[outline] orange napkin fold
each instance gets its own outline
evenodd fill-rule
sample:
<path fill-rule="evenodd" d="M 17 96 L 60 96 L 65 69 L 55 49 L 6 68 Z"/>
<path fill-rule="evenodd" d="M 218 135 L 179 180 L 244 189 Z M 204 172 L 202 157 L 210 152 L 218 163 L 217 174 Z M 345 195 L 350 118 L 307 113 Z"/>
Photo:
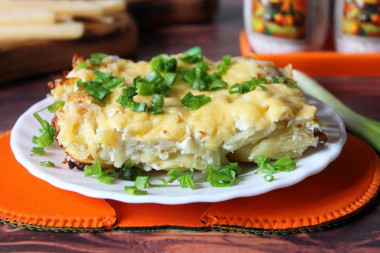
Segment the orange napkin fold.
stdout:
<path fill-rule="evenodd" d="M 216 203 L 196 203 L 180 205 L 142 204 L 129 204 L 111 200 L 96 199 L 83 196 L 76 193 L 59 189 L 33 176 L 14 159 L 9 143 L 10 139 L 10 131 L 0 135 L 0 151 L 2 155 L 0 159 L 0 222 L 17 226 L 40 230 L 67 231 L 103 231 L 108 229 L 133 232 L 170 230 L 187 231 L 205 231 L 209 230 L 232 231 L 260 233 L 282 233 L 302 231 L 311 231 L 347 219 L 367 206 L 376 194 L 380 184 L 380 164 L 377 154 L 365 143 L 352 135 L 348 136 L 347 142 L 339 158 L 328 166 L 323 172 L 308 178 L 296 185 L 257 196 L 242 198 Z"/>

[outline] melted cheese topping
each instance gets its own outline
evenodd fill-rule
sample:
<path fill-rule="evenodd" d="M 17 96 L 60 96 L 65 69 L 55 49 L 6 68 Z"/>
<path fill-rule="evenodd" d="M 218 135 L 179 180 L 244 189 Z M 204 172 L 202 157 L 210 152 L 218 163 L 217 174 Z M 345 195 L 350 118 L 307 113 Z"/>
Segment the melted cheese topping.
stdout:
<path fill-rule="evenodd" d="M 108 56 L 101 63 L 98 70 L 125 78 L 125 86 L 112 89 L 112 94 L 100 102 L 92 98 L 86 93 L 78 90 L 76 80 L 89 81 L 95 78 L 94 69 L 72 70 L 63 82 L 52 90 L 52 94 L 56 100 L 65 100 L 65 106 L 57 112 L 58 141 L 68 154 L 78 161 L 92 163 L 100 160 L 106 164 L 120 168 L 126 160 L 132 160 L 145 169 L 165 169 L 176 167 L 203 169 L 209 163 L 219 164 L 226 161 L 225 157 L 227 153 L 236 151 L 235 157 L 242 153 L 247 154 L 250 161 L 255 156 L 246 151 L 239 153 L 239 149 L 250 147 L 251 152 L 261 139 L 288 133 L 292 136 L 300 129 L 305 133 L 307 145 L 295 145 L 289 148 L 296 151 L 293 157 L 297 157 L 309 146 L 315 145 L 317 140 L 313 135 L 313 128 L 320 128 L 316 120 L 316 108 L 309 105 L 299 89 L 289 87 L 283 84 L 267 84 L 268 92 L 258 88 L 246 94 L 229 94 L 228 90 L 231 85 L 249 80 L 253 77 L 278 76 L 283 74 L 272 63 L 257 61 L 251 58 L 236 57 L 231 60 L 231 64 L 226 74 L 221 77 L 229 85 L 226 90 L 212 92 L 191 90 L 194 95 L 206 94 L 212 100 L 197 110 L 189 110 L 180 101 L 190 89 L 187 83 L 178 77 L 172 87 L 171 95 L 164 100 L 163 114 L 151 115 L 147 112 L 133 112 L 128 108 L 123 108 L 116 100 L 126 86 L 133 86 L 133 79 L 138 76 L 145 77 L 151 70 L 149 62 L 135 62 Z M 134 101 L 150 104 L 152 97 L 136 95 Z M 190 69 L 195 66 L 178 61 L 177 69 Z M 217 63 L 210 62 L 210 73 L 216 71 Z M 266 133 L 258 140 L 252 141 L 257 133 Z M 276 159 L 276 151 L 271 151 L 271 157 Z"/>

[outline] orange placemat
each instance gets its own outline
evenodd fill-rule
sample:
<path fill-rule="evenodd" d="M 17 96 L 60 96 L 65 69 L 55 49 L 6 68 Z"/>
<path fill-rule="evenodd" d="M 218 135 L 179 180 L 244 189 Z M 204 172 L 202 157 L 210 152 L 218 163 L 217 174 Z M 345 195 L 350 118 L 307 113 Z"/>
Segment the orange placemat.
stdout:
<path fill-rule="evenodd" d="M 287 65 L 291 62 L 294 68 L 313 76 L 380 76 L 380 53 L 364 54 L 345 54 L 334 51 L 315 51 L 294 53 L 274 54 L 259 54 L 253 51 L 248 40 L 246 33 L 244 31 L 240 33 L 240 48 L 242 56 L 251 56 L 261 60 L 272 61 L 279 67 L 283 67 Z"/>
<path fill-rule="evenodd" d="M 107 230 L 137 232 L 170 230 L 187 231 L 206 231 L 210 230 L 231 231 L 254 233 L 282 233 L 311 231 L 324 228 L 351 217 L 367 206 L 376 195 L 380 182 L 380 162 L 376 153 L 365 143 L 352 135 L 348 136 L 347 142 L 339 158 L 329 165 L 324 171 L 288 188 L 280 189 L 258 196 L 237 199 L 216 203 L 196 203 L 181 205 L 139 204 L 129 204 L 116 201 L 90 198 L 72 192 L 59 189 L 33 176 L 14 159 L 9 143 L 10 139 L 10 131 L 0 135 L 0 151 L 2 155 L 0 159 L 0 221 L 5 224 L 38 230 L 51 231 L 102 231 Z"/>

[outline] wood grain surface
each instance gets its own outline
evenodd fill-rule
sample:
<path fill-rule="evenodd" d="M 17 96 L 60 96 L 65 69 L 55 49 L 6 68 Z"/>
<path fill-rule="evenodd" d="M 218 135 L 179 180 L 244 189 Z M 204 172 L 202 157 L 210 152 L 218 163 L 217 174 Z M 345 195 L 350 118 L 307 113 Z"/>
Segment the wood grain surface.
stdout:
<path fill-rule="evenodd" d="M 302 234 L 259 236 L 251 234 L 225 233 L 211 231 L 204 233 L 174 232 L 174 231 L 146 233 L 107 232 L 101 233 L 60 233 L 31 231 L 0 224 L 0 252 L 123 252 L 127 251 L 142 252 L 292 252 L 380 252 L 380 203 L 378 198 L 370 208 L 345 224 L 324 231 Z M 143 29 L 141 33 L 141 40 L 137 51 L 132 58 L 136 60 L 148 60 L 153 56 L 162 52 L 177 53 L 195 45 L 199 45 L 203 48 L 205 55 L 214 60 L 219 59 L 224 54 L 239 55 L 238 38 L 239 32 L 243 28 L 242 13 L 242 1 L 230 0 L 222 0 L 221 8 L 214 20 L 206 23 L 175 25 L 153 29 Z M 354 110 L 376 120 L 380 120 L 380 78 L 332 77 L 315 77 L 319 82 Z M 10 129 L 19 115 L 34 103 L 40 100 L 48 93 L 47 82 L 58 77 L 60 73 L 51 74 L 15 82 L 0 84 L 0 133 Z"/>

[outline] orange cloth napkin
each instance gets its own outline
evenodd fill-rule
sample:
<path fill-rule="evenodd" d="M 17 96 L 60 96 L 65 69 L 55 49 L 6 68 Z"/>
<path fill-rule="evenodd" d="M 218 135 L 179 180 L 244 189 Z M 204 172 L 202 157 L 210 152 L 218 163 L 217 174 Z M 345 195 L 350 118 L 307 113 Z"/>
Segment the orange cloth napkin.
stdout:
<path fill-rule="evenodd" d="M 102 231 L 110 229 L 122 231 L 159 231 L 164 230 L 197 231 L 217 230 L 224 231 L 239 231 L 259 233 L 282 233 L 304 231 L 310 231 L 324 227 L 350 217 L 366 207 L 376 194 L 380 184 L 380 162 L 376 153 L 367 144 L 350 134 L 340 157 L 332 163 L 322 172 L 316 175 L 312 176 L 293 186 L 273 191 L 262 195 L 244 198 L 239 198 L 217 203 L 196 203 L 180 205 L 142 204 L 129 204 L 116 201 L 90 198 L 72 192 L 59 189 L 33 176 L 15 160 L 9 144 L 10 138 L 10 131 L 0 135 L 0 151 L 2 155 L 0 159 L 0 222 L 7 224 L 40 230 L 67 231 Z"/>

